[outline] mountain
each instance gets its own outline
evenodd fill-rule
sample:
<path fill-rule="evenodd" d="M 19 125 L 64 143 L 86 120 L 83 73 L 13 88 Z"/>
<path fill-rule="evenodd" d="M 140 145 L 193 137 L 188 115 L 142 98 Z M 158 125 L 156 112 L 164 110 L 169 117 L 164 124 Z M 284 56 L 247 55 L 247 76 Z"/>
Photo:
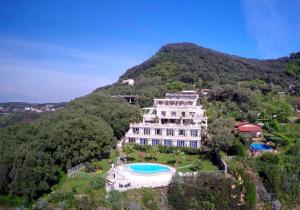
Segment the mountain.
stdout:
<path fill-rule="evenodd" d="M 201 47 L 191 43 L 177 43 L 173 44 L 168 44 L 162 47 L 156 54 L 146 61 L 139 65 L 133 67 L 120 77 L 120 81 L 127 78 L 138 78 L 142 76 L 160 76 L 167 80 L 174 79 L 183 72 L 190 72 L 194 77 L 199 78 L 210 83 L 214 82 L 219 84 L 234 83 L 244 80 L 248 80 L 259 79 L 263 80 L 284 86 L 299 83 L 299 69 L 297 73 L 297 78 L 286 73 L 288 64 L 293 63 L 300 64 L 300 52 L 291 54 L 291 56 L 275 59 L 262 60 L 254 59 L 250 59 L 218 52 L 213 50 Z M 172 67 L 171 71 L 163 70 L 161 69 L 170 67 L 168 68 Z"/>
<path fill-rule="evenodd" d="M 162 96 L 167 92 L 185 89 L 204 88 L 211 88 L 230 84 L 233 85 L 243 81 L 251 81 L 255 80 L 264 86 L 257 88 L 267 92 L 275 85 L 277 91 L 284 91 L 294 95 L 300 95 L 300 52 L 293 53 L 289 56 L 276 59 L 261 60 L 257 59 L 251 59 L 227 54 L 201 47 L 191 43 L 176 43 L 174 44 L 168 44 L 164 46 L 152 57 L 141 64 L 133 67 L 129 69 L 121 76 L 117 82 L 112 85 L 99 88 L 94 92 L 101 92 L 109 95 L 128 94 L 135 94 L 139 95 L 139 104 L 143 107 L 151 105 L 153 98 Z M 135 86 L 133 87 L 122 84 L 122 80 L 129 78 L 135 80 Z"/>

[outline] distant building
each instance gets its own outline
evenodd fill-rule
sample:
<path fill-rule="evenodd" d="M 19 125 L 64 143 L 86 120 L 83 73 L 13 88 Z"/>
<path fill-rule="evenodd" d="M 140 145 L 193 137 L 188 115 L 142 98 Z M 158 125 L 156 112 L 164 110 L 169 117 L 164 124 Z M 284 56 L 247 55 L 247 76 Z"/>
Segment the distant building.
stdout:
<path fill-rule="evenodd" d="M 209 94 L 210 90 L 211 89 L 201 89 L 200 92 L 202 96 L 207 96 Z"/>
<path fill-rule="evenodd" d="M 207 119 L 206 112 L 198 102 L 199 96 L 196 91 L 183 91 L 178 93 L 167 93 L 165 98 L 155 99 L 152 107 L 144 108 L 143 122 L 130 124 L 130 128 L 126 135 L 126 143 L 134 143 L 144 145 L 160 145 L 167 146 L 190 147 L 200 148 L 201 144 L 201 134 L 207 130 Z"/>
<path fill-rule="evenodd" d="M 240 122 L 235 126 L 240 135 L 253 140 L 258 140 L 262 138 L 262 129 L 259 125 L 248 123 L 250 122 Z"/>
<path fill-rule="evenodd" d="M 110 97 L 117 98 L 121 98 L 125 99 L 128 103 L 133 104 L 137 104 L 138 102 L 138 95 L 114 95 Z"/>
<path fill-rule="evenodd" d="M 128 80 L 124 80 L 123 79 L 122 84 L 126 84 L 130 86 L 134 86 L 134 80 L 132 79 L 126 79 Z"/>

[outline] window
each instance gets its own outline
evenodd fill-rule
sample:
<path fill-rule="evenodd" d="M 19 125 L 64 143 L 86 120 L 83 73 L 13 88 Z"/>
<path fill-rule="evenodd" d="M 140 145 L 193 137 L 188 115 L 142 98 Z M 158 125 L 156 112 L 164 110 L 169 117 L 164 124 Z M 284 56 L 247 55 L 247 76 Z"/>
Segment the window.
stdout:
<path fill-rule="evenodd" d="M 195 112 L 189 112 L 189 114 L 192 118 L 193 117 L 195 116 Z"/>
<path fill-rule="evenodd" d="M 182 117 L 185 117 L 185 112 L 182 112 Z"/>
<path fill-rule="evenodd" d="M 176 117 L 176 112 L 171 112 L 171 116 L 174 117 Z"/>
<path fill-rule="evenodd" d="M 140 144 L 143 145 L 147 145 L 148 144 L 148 140 L 146 139 L 140 139 Z"/>
<path fill-rule="evenodd" d="M 130 143 L 135 143 L 136 142 L 135 138 L 129 138 L 128 141 Z"/>
<path fill-rule="evenodd" d="M 180 129 L 179 132 L 179 136 L 185 136 L 185 130 Z"/>
<path fill-rule="evenodd" d="M 155 134 L 158 135 L 162 135 L 162 130 L 160 129 L 155 129 Z"/>
<path fill-rule="evenodd" d="M 174 136 L 174 130 L 172 129 L 167 129 L 167 136 Z"/>
<path fill-rule="evenodd" d="M 134 127 L 133 129 L 133 133 L 138 134 L 139 132 L 139 128 Z"/>
<path fill-rule="evenodd" d="M 159 140 L 157 139 L 152 139 L 152 145 L 159 145 Z"/>
<path fill-rule="evenodd" d="M 198 135 L 198 130 L 191 130 L 191 136 L 193 136 L 197 137 Z"/>
<path fill-rule="evenodd" d="M 157 114 L 157 110 L 153 110 L 152 114 L 155 115 Z"/>
<path fill-rule="evenodd" d="M 164 146 L 172 146 L 172 140 L 164 140 Z"/>
<path fill-rule="evenodd" d="M 196 141 L 190 141 L 190 147 L 197 148 L 198 146 L 198 142 Z"/>
<path fill-rule="evenodd" d="M 162 111 L 161 114 L 162 116 L 166 116 L 166 111 Z"/>
<path fill-rule="evenodd" d="M 144 128 L 144 135 L 150 135 L 150 128 Z"/>
<path fill-rule="evenodd" d="M 184 147 L 185 146 L 185 142 L 182 140 L 178 140 L 177 143 L 177 147 Z"/>

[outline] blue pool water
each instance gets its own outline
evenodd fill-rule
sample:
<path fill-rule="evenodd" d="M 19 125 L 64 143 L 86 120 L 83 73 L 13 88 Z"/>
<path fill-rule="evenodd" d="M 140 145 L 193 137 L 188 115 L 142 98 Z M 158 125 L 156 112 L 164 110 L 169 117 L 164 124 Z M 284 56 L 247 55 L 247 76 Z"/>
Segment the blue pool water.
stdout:
<path fill-rule="evenodd" d="M 273 148 L 265 144 L 252 143 L 250 146 L 251 149 L 258 151 L 266 150 L 270 150 Z"/>
<path fill-rule="evenodd" d="M 170 168 L 166 166 L 157 164 L 145 163 L 137 163 L 133 164 L 128 164 L 127 167 L 132 171 L 136 173 L 145 174 L 150 174 L 162 172 L 166 172 L 170 171 Z"/>

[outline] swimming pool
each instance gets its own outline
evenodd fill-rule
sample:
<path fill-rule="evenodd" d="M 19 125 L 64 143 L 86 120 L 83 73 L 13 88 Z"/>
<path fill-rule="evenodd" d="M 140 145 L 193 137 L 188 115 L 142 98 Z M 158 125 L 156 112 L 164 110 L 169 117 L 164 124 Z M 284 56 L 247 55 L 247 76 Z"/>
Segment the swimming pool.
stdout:
<path fill-rule="evenodd" d="M 253 143 L 250 145 L 250 148 L 257 151 L 272 150 L 272 147 L 269 146 L 265 144 Z"/>
<path fill-rule="evenodd" d="M 164 172 L 169 172 L 170 170 L 171 169 L 167 166 L 159 164 L 151 163 L 135 163 L 131 164 L 128 164 L 126 167 L 131 171 L 135 173 L 142 174 L 152 174 Z"/>
<path fill-rule="evenodd" d="M 120 191 L 125 191 L 129 189 L 142 188 L 148 188 L 165 187 L 169 185 L 173 177 L 176 172 L 176 169 L 167 165 L 160 164 L 154 163 L 132 163 L 130 164 L 120 165 L 112 168 L 108 173 L 107 179 L 107 183 L 106 188 L 108 191 L 112 189 Z"/>

